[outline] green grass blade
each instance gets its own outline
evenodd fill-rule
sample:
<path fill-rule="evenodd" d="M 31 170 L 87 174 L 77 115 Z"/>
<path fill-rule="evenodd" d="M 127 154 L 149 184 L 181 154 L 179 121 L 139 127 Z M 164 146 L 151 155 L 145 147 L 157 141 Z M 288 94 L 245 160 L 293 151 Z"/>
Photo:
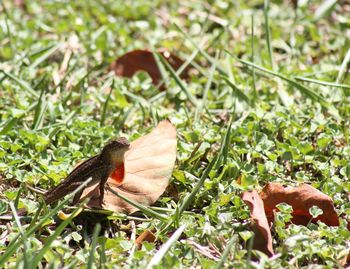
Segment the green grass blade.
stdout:
<path fill-rule="evenodd" d="M 223 268 L 225 262 L 227 258 L 230 253 L 232 247 L 237 241 L 237 237 L 234 236 L 233 235 L 227 244 L 221 257 L 217 264 L 216 263 L 215 269 L 219 269 Z"/>
<path fill-rule="evenodd" d="M 105 88 L 106 90 L 109 86 L 110 89 L 106 99 L 103 105 L 103 107 L 101 115 L 100 125 L 103 126 L 105 121 L 108 105 L 111 95 L 112 92 L 114 88 L 114 79 L 110 79 L 104 84 L 101 90 L 102 92 Z"/>
<path fill-rule="evenodd" d="M 220 76 L 227 84 L 232 90 L 235 96 L 237 96 L 238 99 L 244 101 L 248 104 L 250 104 L 251 103 L 249 97 L 231 81 L 230 80 L 228 77 L 224 76 Z"/>
<path fill-rule="evenodd" d="M 176 73 L 179 77 L 185 69 L 189 66 L 198 54 L 200 52 L 197 50 L 195 50 L 186 60 L 176 72 Z"/>
<path fill-rule="evenodd" d="M 28 259 L 27 252 L 29 249 L 29 247 L 26 234 L 25 234 L 22 226 L 20 221 L 15 207 L 13 203 L 11 201 L 9 204 L 13 214 L 13 216 L 19 230 L 21 237 L 22 235 L 23 241 L 24 251 L 23 255 L 24 259 L 24 263 L 25 269 L 27 265 L 28 267 Z"/>
<path fill-rule="evenodd" d="M 57 43 L 59 44 L 54 45 L 50 48 L 43 54 L 32 63 L 32 64 L 28 67 L 33 69 L 36 68 L 38 66 L 48 58 L 60 48 L 61 44 L 62 43 Z"/>
<path fill-rule="evenodd" d="M 118 193 L 108 186 L 107 185 L 107 189 L 113 193 L 113 194 L 127 202 L 138 209 L 146 215 L 156 218 L 163 222 L 167 221 L 167 217 L 154 211 L 143 205 L 130 199 L 122 194 Z"/>
<path fill-rule="evenodd" d="M 329 103 L 321 96 L 312 90 L 299 83 L 294 80 L 287 77 L 278 73 L 250 62 L 238 58 L 227 52 L 228 53 L 238 61 L 243 64 L 250 67 L 254 67 L 254 68 L 263 72 L 279 78 L 285 81 L 290 85 L 294 87 L 299 90 L 302 94 L 308 97 L 314 101 L 318 101 L 323 106 L 327 108 L 329 107 Z"/>
<path fill-rule="evenodd" d="M 340 83 L 344 78 L 347 72 L 348 67 L 350 62 L 350 48 L 347 52 L 346 56 L 345 56 L 340 68 L 336 81 L 336 83 Z"/>
<path fill-rule="evenodd" d="M 177 229 L 169 239 L 159 250 L 153 257 L 147 266 L 146 269 L 150 269 L 159 264 L 163 258 L 169 250 L 173 244 L 175 244 L 180 237 L 186 227 L 186 225 L 182 225 Z"/>
<path fill-rule="evenodd" d="M 0 135 L 4 135 L 11 131 L 14 126 L 23 118 L 28 115 L 28 113 L 32 111 L 37 105 L 38 102 L 34 102 L 33 104 L 29 106 L 25 112 L 26 113 L 24 113 L 18 117 L 14 118 L 14 117 L 9 118 L 3 126 L 0 131 Z"/>
<path fill-rule="evenodd" d="M 39 96 L 39 94 L 26 82 L 7 72 L 3 70 L 0 70 L 5 76 L 11 79 L 15 82 L 30 94 L 33 96 L 38 98 Z"/>
<path fill-rule="evenodd" d="M 51 249 L 51 245 L 63 231 L 68 224 L 70 224 L 74 217 L 75 218 L 76 217 L 76 213 L 86 204 L 86 201 L 82 203 L 69 215 L 69 217 L 61 223 L 60 224 L 55 230 L 55 232 L 46 240 L 44 245 L 42 249 L 40 251 L 34 258 L 33 263 L 32 261 L 33 267 L 33 268 L 37 268 L 38 265 L 42 258 L 45 254 L 47 251 Z"/>
<path fill-rule="evenodd" d="M 9 40 L 11 50 L 11 54 L 13 57 L 15 49 L 15 44 L 16 44 L 13 40 L 11 32 L 9 25 L 9 21 L 11 21 L 11 19 L 7 11 L 7 9 L 4 3 L 4 1 L 1 1 L 1 3 L 2 9 L 5 15 L 5 19 L 6 33 Z"/>
<path fill-rule="evenodd" d="M 264 0 L 264 12 L 265 28 L 266 42 L 268 50 L 270 66 L 273 71 L 275 69 L 274 66 L 273 56 L 271 42 L 271 33 L 269 25 L 269 20 L 268 16 L 269 8 L 269 0 Z"/>
<path fill-rule="evenodd" d="M 44 202 L 40 203 L 38 209 L 37 209 L 35 214 L 30 223 L 27 229 L 31 229 L 37 222 L 37 221 L 39 218 L 41 212 L 44 207 L 44 203 L 42 203 Z"/>
<path fill-rule="evenodd" d="M 1 130 L 0 133 L 0 135 L 4 135 L 8 133 L 17 123 L 19 119 L 17 118 L 10 118 L 4 125 Z"/>
<path fill-rule="evenodd" d="M 98 251 L 100 258 L 99 265 L 97 266 L 102 269 L 106 268 L 108 263 L 107 264 L 106 247 L 106 238 L 104 237 L 103 236 L 102 241 L 100 244 L 100 249 L 99 247 Z"/>
<path fill-rule="evenodd" d="M 250 100 L 247 95 L 244 94 L 243 91 L 233 84 L 233 82 L 225 78 L 229 76 L 228 75 L 224 70 L 217 65 L 216 64 L 216 69 L 222 76 L 237 96 L 240 100 L 243 100 L 250 104 Z M 191 37 L 181 29 L 178 25 L 174 24 L 177 29 L 185 36 L 185 38 L 189 40 L 201 54 L 203 56 L 213 65 L 217 61 L 213 58 L 200 47 L 199 47 L 197 43 L 193 41 Z"/>
<path fill-rule="evenodd" d="M 24 185 L 23 183 L 21 184 L 16 196 L 14 203 L 15 208 L 17 209 L 18 207 L 20 198 L 23 191 Z"/>
<path fill-rule="evenodd" d="M 70 194 L 60 203 L 53 209 L 50 211 L 35 225 L 26 230 L 25 235 L 25 237 L 29 237 L 31 235 L 38 229 L 50 218 L 55 215 L 58 211 L 62 209 L 67 202 L 77 193 L 85 187 L 92 179 L 90 178 L 91 179 L 87 180 L 80 186 L 74 191 Z M 16 237 L 15 239 L 10 242 L 5 251 L 0 258 L 0 269 L 4 264 L 19 247 L 23 240 L 23 237 L 19 239 L 19 237 Z"/>
<path fill-rule="evenodd" d="M 216 169 L 220 168 L 219 167 L 219 165 L 224 164 L 225 166 L 227 159 L 230 146 L 230 139 L 232 126 L 232 122 L 231 120 L 226 130 L 225 135 L 222 141 L 220 150 L 219 155 L 219 160 L 216 164 Z"/>
<path fill-rule="evenodd" d="M 202 48 L 185 32 L 176 24 L 174 22 L 174 26 L 179 30 L 179 32 L 183 34 L 186 39 L 190 41 L 195 48 L 199 51 L 201 55 L 205 57 L 210 63 L 210 64 L 214 64 L 215 59 L 213 58 Z M 216 68 L 221 74 L 226 75 L 227 75 L 226 73 L 221 67 L 217 66 Z M 223 33 L 221 32 L 218 34 L 220 35 Z"/>
<path fill-rule="evenodd" d="M 331 12 L 335 7 L 338 1 L 339 0 L 325 0 L 317 9 L 315 12 L 314 19 L 314 21 L 317 21 L 331 13 Z"/>
<path fill-rule="evenodd" d="M 40 93 L 35 111 L 33 122 L 32 129 L 36 129 L 40 126 L 43 121 L 45 113 L 47 107 L 47 103 L 44 98 L 45 96 L 45 88 L 43 87 Z"/>
<path fill-rule="evenodd" d="M 170 74 L 171 76 L 176 82 L 180 88 L 186 95 L 191 103 L 195 106 L 199 105 L 198 104 L 198 102 L 196 99 L 184 84 L 181 79 L 176 73 L 169 63 L 161 56 L 158 53 L 158 58 L 165 68 Z"/>
<path fill-rule="evenodd" d="M 210 172 L 213 168 L 217 160 L 219 155 L 216 155 L 209 164 L 203 173 L 201 177 L 189 195 L 186 197 L 185 198 L 179 208 L 179 213 L 180 215 L 185 211 L 195 198 L 200 189 L 203 185 Z"/>
<path fill-rule="evenodd" d="M 254 13 L 252 13 L 251 20 L 251 47 L 252 53 L 251 58 L 251 62 L 254 63 L 255 59 L 255 53 L 254 36 L 255 38 L 254 29 Z M 254 95 L 254 99 L 258 98 L 257 97 L 256 82 L 256 76 L 254 66 L 252 69 L 252 73 L 253 83 L 252 83 Z"/>
<path fill-rule="evenodd" d="M 168 74 L 164 66 L 161 62 L 160 58 L 163 58 L 163 56 L 158 54 L 154 48 L 153 46 L 152 49 L 152 53 L 157 66 L 160 73 L 162 79 L 159 81 L 156 87 L 158 88 L 163 85 L 165 85 L 165 82 L 169 80 Z"/>
<path fill-rule="evenodd" d="M 218 56 L 218 53 L 217 53 L 215 62 L 212 65 L 209 73 L 209 77 L 204 90 L 203 96 L 201 102 L 197 107 L 196 111 L 195 112 L 195 120 L 193 121 L 197 121 L 199 116 L 202 112 L 203 108 L 205 108 L 206 103 L 208 95 L 208 93 L 212 84 L 214 73 L 216 69 L 216 64 Z"/>
<path fill-rule="evenodd" d="M 122 93 L 134 100 L 138 103 L 142 105 L 144 107 L 150 107 L 150 105 L 148 101 L 141 96 L 139 96 L 131 92 L 124 88 L 122 89 Z"/>
<path fill-rule="evenodd" d="M 335 83 L 324 81 L 313 79 L 308 78 L 299 76 L 296 76 L 295 79 L 298 80 L 313 83 L 326 86 L 336 87 L 345 89 L 349 89 L 350 91 L 350 85 Z"/>
<path fill-rule="evenodd" d="M 98 223 L 95 227 L 94 229 L 91 246 L 90 252 L 87 265 L 87 269 L 92 269 L 94 264 L 96 247 L 98 242 L 98 237 L 101 230 L 101 225 Z"/>

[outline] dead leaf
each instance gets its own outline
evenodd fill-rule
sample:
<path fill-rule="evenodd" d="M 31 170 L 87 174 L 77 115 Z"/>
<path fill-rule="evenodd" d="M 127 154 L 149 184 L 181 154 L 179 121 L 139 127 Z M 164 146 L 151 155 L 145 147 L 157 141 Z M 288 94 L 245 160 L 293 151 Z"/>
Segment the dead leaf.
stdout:
<path fill-rule="evenodd" d="M 153 84 L 156 86 L 161 82 L 162 76 L 156 61 L 152 52 L 148 50 L 135 50 L 127 53 L 120 57 L 115 61 L 111 64 L 110 69 L 114 71 L 116 75 L 126 77 L 132 77 L 136 72 L 140 71 L 144 71 L 148 73 L 152 79 Z M 169 52 L 165 48 L 157 51 L 161 55 L 166 59 L 175 71 L 179 69 L 184 63 L 184 61 L 174 54 Z M 184 79 L 189 79 L 189 66 L 181 73 L 180 77 Z M 161 90 L 165 90 L 164 82 L 160 87 Z"/>
<path fill-rule="evenodd" d="M 349 268 L 350 262 L 350 252 L 349 254 L 350 249 L 349 248 L 345 250 L 340 254 L 343 254 L 343 257 L 338 260 L 341 267 L 342 268 Z M 342 256 L 340 255 L 339 255 L 340 257 Z"/>
<path fill-rule="evenodd" d="M 123 180 L 116 180 L 110 177 L 106 183 L 115 191 L 127 197 L 132 200 L 144 205 L 150 205 L 157 201 L 163 193 L 168 185 L 169 179 L 171 177 L 176 157 L 176 149 L 177 145 L 176 138 L 176 129 L 169 121 L 164 120 L 150 133 L 137 139 L 131 143 L 131 148 L 126 154 L 124 167 L 125 171 L 125 175 Z M 115 195 L 107 189 L 105 189 L 104 202 L 103 208 L 117 212 L 131 213 L 139 210 Z M 90 202 L 87 204 L 92 207 L 99 207 L 99 195 L 98 186 L 95 185 L 85 190 L 81 198 L 90 197 Z"/>
<path fill-rule="evenodd" d="M 336 211 L 335 211 L 333 202 L 331 198 L 315 188 L 306 184 L 302 184 L 297 187 L 285 187 L 281 184 L 275 183 L 268 183 L 263 189 L 260 196 L 264 203 L 265 212 L 268 219 L 271 223 L 273 220 L 273 210 L 276 210 L 276 205 L 280 203 L 286 203 L 292 206 L 293 210 L 293 216 L 292 223 L 297 224 L 306 225 L 312 218 L 308 210 L 313 206 L 317 206 L 323 210 L 323 214 L 316 218 L 314 221 L 319 220 L 330 226 L 339 226 L 339 220 Z"/>
<path fill-rule="evenodd" d="M 148 230 L 144 230 L 137 238 L 135 241 L 135 243 L 138 249 L 141 249 L 143 241 L 144 242 L 149 242 L 151 243 L 156 241 L 156 237 L 152 231 Z"/>
<path fill-rule="evenodd" d="M 24 0 L 14 0 L 13 2 L 16 7 L 26 10 L 26 4 Z"/>
<path fill-rule="evenodd" d="M 264 253 L 270 257 L 274 254 L 272 243 L 272 237 L 271 233 L 265 213 L 264 208 L 264 204 L 257 191 L 253 190 L 252 192 L 244 192 L 242 195 L 242 199 L 249 207 L 251 215 L 252 221 L 252 229 L 255 235 L 253 248 L 260 251 Z"/>

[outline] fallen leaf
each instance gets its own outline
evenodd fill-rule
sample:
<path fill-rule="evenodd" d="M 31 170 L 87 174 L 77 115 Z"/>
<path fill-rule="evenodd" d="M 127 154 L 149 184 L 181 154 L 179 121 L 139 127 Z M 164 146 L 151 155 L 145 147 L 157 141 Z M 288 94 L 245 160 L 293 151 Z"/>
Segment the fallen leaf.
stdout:
<path fill-rule="evenodd" d="M 187 239 L 186 242 L 193 247 L 196 251 L 200 253 L 206 257 L 213 260 L 218 261 L 220 260 L 221 252 L 217 252 L 216 249 L 213 249 L 213 245 L 209 246 L 204 246 L 197 243 L 192 239 Z"/>
<path fill-rule="evenodd" d="M 162 78 L 162 76 L 156 61 L 152 52 L 148 50 L 135 50 L 127 53 L 120 57 L 111 64 L 110 69 L 114 71 L 116 75 L 126 77 L 132 77 L 136 72 L 140 71 L 144 71 L 148 73 L 152 79 L 153 85 L 158 85 Z M 164 49 L 162 49 L 157 52 L 165 58 L 176 72 L 184 63 L 184 61 L 174 54 L 171 53 Z M 190 68 L 186 67 L 179 76 L 184 79 L 189 79 L 189 69 Z M 160 87 L 161 90 L 165 90 L 164 82 Z"/>
<path fill-rule="evenodd" d="M 285 187 L 281 184 L 275 183 L 268 183 L 263 189 L 260 196 L 263 201 L 266 215 L 269 221 L 272 222 L 274 218 L 273 214 L 273 210 L 277 210 L 276 207 L 279 203 L 286 203 L 293 207 L 293 216 L 292 223 L 304 225 L 308 224 L 312 217 L 309 212 L 309 209 L 313 206 L 318 206 L 323 212 L 323 214 L 312 220 L 315 221 L 319 220 L 330 226 L 339 226 L 339 221 L 338 216 L 335 210 L 333 202 L 331 198 L 315 188 L 306 184 L 302 184 L 297 187 Z"/>
<path fill-rule="evenodd" d="M 127 197 L 132 200 L 144 205 L 150 205 L 157 201 L 163 193 L 168 185 L 169 179 L 171 177 L 175 162 L 177 142 L 176 141 L 176 128 L 168 121 L 166 120 L 159 123 L 157 127 L 150 133 L 137 139 L 131 143 L 131 148 L 126 154 L 124 165 L 125 173 L 124 179 L 109 177 L 107 184 L 115 191 Z M 104 202 L 103 208 L 117 212 L 131 213 L 139 210 L 122 199 L 116 196 L 105 187 Z M 94 185 L 85 190 L 81 198 L 90 197 L 89 206 L 99 208 L 99 194 L 98 185 Z"/>
<path fill-rule="evenodd" d="M 15 6 L 22 9 L 26 9 L 26 4 L 24 0 L 14 0 L 13 2 Z"/>
<path fill-rule="evenodd" d="M 339 258 L 339 264 L 340 264 L 342 268 L 349 268 L 350 262 L 350 252 L 349 254 L 350 249 L 349 248 L 346 250 L 342 252 L 344 253 L 340 253 L 344 255 L 343 256 L 340 260 Z M 349 253 L 346 253 L 347 252 Z"/>
<path fill-rule="evenodd" d="M 144 242 L 149 242 L 151 243 L 156 241 L 156 237 L 153 233 L 152 231 L 148 230 L 144 230 L 137 238 L 135 241 L 135 243 L 138 249 L 141 249 L 143 241 Z"/>
<path fill-rule="evenodd" d="M 270 257 L 274 254 L 272 243 L 272 237 L 271 233 L 265 213 L 264 208 L 264 204 L 257 191 L 255 190 L 249 192 L 244 192 L 242 195 L 242 199 L 248 206 L 250 210 L 252 222 L 252 229 L 255 235 L 254 240 L 253 248 L 260 251 L 264 253 Z"/>

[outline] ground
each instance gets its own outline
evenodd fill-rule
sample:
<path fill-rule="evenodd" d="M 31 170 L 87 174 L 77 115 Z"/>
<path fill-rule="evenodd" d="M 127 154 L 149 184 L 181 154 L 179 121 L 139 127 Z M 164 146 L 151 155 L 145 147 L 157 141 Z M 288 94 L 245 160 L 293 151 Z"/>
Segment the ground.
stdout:
<path fill-rule="evenodd" d="M 7 214 L 15 207 L 27 207 L 29 220 L 0 221 L 0 267 L 34 268 L 38 265 L 51 269 L 63 263 L 66 267 L 143 268 L 156 263 L 155 268 L 283 268 L 298 268 L 316 265 L 332 268 L 346 266 L 350 243 L 346 220 L 350 212 L 349 193 L 350 166 L 349 121 L 350 3 L 344 0 L 308 1 L 195 1 L 21 1 L 1 1 L 0 11 L 0 217 Z M 166 216 L 164 220 L 143 212 L 135 215 L 115 214 L 100 226 L 96 226 L 93 216 L 82 224 L 76 219 L 59 222 L 56 215 L 59 208 L 38 210 L 43 204 L 39 196 L 28 189 L 27 185 L 46 190 L 60 182 L 78 162 L 96 154 L 108 139 L 117 135 L 133 140 L 147 133 L 163 119 L 169 119 L 177 128 L 177 158 L 168 189 L 151 209 Z M 274 256 L 270 258 L 252 249 L 250 211 L 241 198 L 241 192 L 260 189 L 268 182 L 276 182 L 291 186 L 308 183 L 333 199 L 336 211 L 341 220 L 339 227 L 330 227 L 320 222 L 306 225 L 288 225 L 288 212 L 280 212 L 279 221 L 272 229 Z M 140 72 L 131 78 L 122 78 L 109 71 L 110 64 L 124 54 L 135 49 L 159 50 L 165 49 L 188 61 L 191 67 L 189 79 L 181 79 L 163 64 L 164 88 L 154 86 L 148 74 Z M 135 248 L 134 237 L 146 229 L 152 230 L 157 238 L 155 243 L 145 242 L 140 250 Z M 158 250 L 165 244 L 171 245 L 164 254 Z M 190 193 L 194 195 L 184 211 L 184 205 Z"/>

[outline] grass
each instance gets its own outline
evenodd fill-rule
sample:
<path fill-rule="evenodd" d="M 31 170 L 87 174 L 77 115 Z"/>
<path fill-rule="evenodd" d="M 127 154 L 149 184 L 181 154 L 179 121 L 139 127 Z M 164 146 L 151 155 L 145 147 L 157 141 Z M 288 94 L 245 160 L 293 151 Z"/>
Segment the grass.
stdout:
<path fill-rule="evenodd" d="M 311 223 L 306 227 L 277 222 L 273 233 L 275 256 L 272 260 L 251 249 L 248 207 L 240 199 L 241 191 L 261 188 L 266 182 L 279 182 L 290 186 L 306 182 L 333 198 L 338 215 L 349 215 L 350 168 L 349 125 L 350 86 L 349 69 L 349 18 L 346 14 L 350 7 L 346 1 L 300 1 L 296 11 L 290 1 L 193 1 L 177 3 L 169 1 L 110 1 L 25 1 L 25 7 L 16 7 L 13 1 L 2 1 L 0 8 L 0 268 L 29 267 L 55 268 L 59 266 L 97 268 L 232 268 L 281 267 L 296 268 L 319 265 L 328 268 L 342 267 L 349 252 L 349 233 L 344 220 L 338 228 Z M 111 137 L 125 136 L 132 140 L 146 133 L 163 118 L 169 118 L 177 128 L 178 138 L 177 160 L 168 190 L 151 209 L 135 204 L 141 211 L 130 216 L 119 214 L 107 215 L 107 222 L 92 213 L 87 222 L 71 215 L 62 222 L 56 215 L 68 202 L 69 196 L 55 207 L 45 208 L 39 196 L 27 189 L 26 184 L 47 190 L 61 181 L 78 162 L 99 152 L 102 145 Z M 155 52 L 159 48 L 166 48 L 186 60 L 185 65 L 196 66 L 196 72 L 185 82 L 162 57 L 157 57 L 157 63 L 161 68 L 168 89 L 164 92 L 153 86 L 148 74 L 140 73 L 130 79 L 114 77 L 107 69 L 114 59 L 133 49 L 149 49 Z M 153 230 L 158 238 L 155 243 L 145 242 L 140 250 L 135 247 L 134 238 L 146 229 Z M 26 218 L 14 215 L 13 221 L 5 221 L 4 215 L 24 207 L 29 211 Z"/>

